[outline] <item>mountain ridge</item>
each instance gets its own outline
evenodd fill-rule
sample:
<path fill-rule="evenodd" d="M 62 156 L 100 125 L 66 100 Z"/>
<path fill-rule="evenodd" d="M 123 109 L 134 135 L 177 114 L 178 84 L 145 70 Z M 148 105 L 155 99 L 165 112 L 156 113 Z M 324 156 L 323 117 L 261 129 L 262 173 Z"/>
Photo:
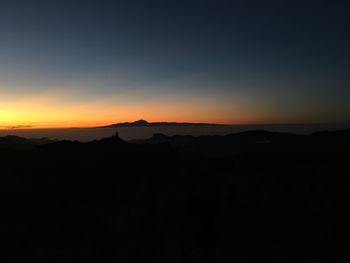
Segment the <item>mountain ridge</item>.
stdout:
<path fill-rule="evenodd" d="M 149 122 L 143 119 L 142 119 L 132 122 L 127 122 L 117 123 L 105 126 L 101 126 L 97 128 L 108 128 L 127 127 L 157 127 L 176 126 L 223 126 L 224 124 L 201 123 L 183 122 Z"/>

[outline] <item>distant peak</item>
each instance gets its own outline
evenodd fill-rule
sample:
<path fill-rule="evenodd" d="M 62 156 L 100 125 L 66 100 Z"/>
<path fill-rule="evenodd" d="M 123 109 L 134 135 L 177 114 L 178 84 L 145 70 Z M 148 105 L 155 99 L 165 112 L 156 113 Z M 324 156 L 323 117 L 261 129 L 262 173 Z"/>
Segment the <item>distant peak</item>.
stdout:
<path fill-rule="evenodd" d="M 145 120 L 141 119 L 134 122 L 136 124 L 146 124 L 150 123 Z"/>
<path fill-rule="evenodd" d="M 172 126 L 170 127 L 179 126 L 191 126 L 198 125 L 196 126 L 203 125 L 207 126 L 210 125 L 220 125 L 220 124 L 200 123 L 196 123 L 176 122 L 149 122 L 143 119 L 138 120 L 133 122 L 130 122 L 118 123 L 106 126 L 101 127 L 103 128 L 118 127 L 163 127 Z"/>

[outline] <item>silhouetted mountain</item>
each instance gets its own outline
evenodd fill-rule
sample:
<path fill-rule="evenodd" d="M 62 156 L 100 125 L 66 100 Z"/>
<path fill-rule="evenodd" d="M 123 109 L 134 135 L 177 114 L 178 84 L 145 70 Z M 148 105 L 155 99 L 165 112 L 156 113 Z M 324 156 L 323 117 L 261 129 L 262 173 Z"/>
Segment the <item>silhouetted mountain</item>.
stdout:
<path fill-rule="evenodd" d="M 31 140 L 15 137 L 0 137 L 0 144 L 24 150 L 20 151 L 0 148 L 1 172 L 0 196 L 1 216 L 1 236 L 4 241 L 2 256 L 9 257 L 4 262 L 105 262 L 112 260 L 118 262 L 266 262 L 270 263 L 319 262 L 349 262 L 350 231 L 348 207 L 350 200 L 350 130 L 300 135 L 259 131 L 252 131 L 224 136 L 167 136 L 157 133 L 150 139 L 129 143 L 116 136 L 84 143 L 75 141 L 60 141 L 32 146 Z"/>
<path fill-rule="evenodd" d="M 66 141 L 53 141 L 46 138 L 40 139 L 26 139 L 14 136 L 0 137 L 0 148 L 9 148 L 21 150 L 27 150 L 39 145 L 44 145 L 48 148 L 65 148 L 67 145 L 74 146 L 83 150 L 87 148 L 103 148 L 103 150 L 120 148 L 131 148 L 137 145 L 151 146 L 152 145 L 165 145 L 170 147 L 175 150 L 179 150 L 183 153 L 202 156 L 222 156 L 261 152 L 270 152 L 285 151 L 298 154 L 314 152 L 321 153 L 323 152 L 328 153 L 332 148 L 339 149 L 346 148 L 350 143 L 350 130 L 330 131 L 319 132 L 309 135 L 299 135 L 288 133 L 272 132 L 261 130 L 249 131 L 231 134 L 224 136 L 182 136 L 180 135 L 168 136 L 161 134 L 154 134 L 150 139 L 132 140 L 128 143 L 118 137 L 114 136 L 100 140 L 85 143 Z"/>
<path fill-rule="evenodd" d="M 5 137 L 0 137 L 0 149 L 7 149 L 26 150 L 31 149 L 38 145 L 46 144 L 54 142 L 54 140 L 51 140 L 47 138 L 35 139 L 27 139 L 16 136 L 7 136 Z"/>
<path fill-rule="evenodd" d="M 162 134 L 156 134 L 149 139 L 139 140 L 133 140 L 129 142 L 140 144 L 162 144 L 166 143 L 177 149 L 181 148 L 187 152 L 196 155 L 215 156 L 220 157 L 228 155 L 238 155 L 250 153 L 265 152 L 275 152 L 282 151 L 290 153 L 294 153 L 300 155 L 314 153 L 328 153 L 332 150 L 347 148 L 350 144 L 350 134 L 349 130 L 316 133 L 309 135 L 298 135 L 289 133 L 271 132 L 261 130 L 257 130 L 225 135 L 227 136 L 201 136 L 197 137 L 191 136 L 166 136 Z"/>
<path fill-rule="evenodd" d="M 182 122 L 184 123 L 174 122 L 148 122 L 142 119 L 134 122 L 129 122 L 119 123 L 101 127 L 101 128 L 126 127 L 147 127 L 174 126 L 188 126 L 209 125 L 216 126 L 221 125 L 223 124 L 219 124 L 199 123 L 190 123 Z"/>

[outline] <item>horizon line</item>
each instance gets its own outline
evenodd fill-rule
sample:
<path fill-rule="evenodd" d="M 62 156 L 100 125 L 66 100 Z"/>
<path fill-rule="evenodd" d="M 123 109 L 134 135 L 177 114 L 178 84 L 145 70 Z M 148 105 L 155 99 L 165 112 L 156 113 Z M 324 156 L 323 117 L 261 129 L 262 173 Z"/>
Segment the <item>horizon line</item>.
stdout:
<path fill-rule="evenodd" d="M 350 124 L 350 121 L 346 122 L 304 122 L 296 123 L 290 122 L 286 123 L 280 122 L 256 123 L 222 123 L 200 122 L 192 122 L 170 121 L 153 121 L 148 123 L 152 124 L 153 123 L 171 123 L 188 124 L 209 125 L 233 126 L 296 126 L 319 125 L 345 125 Z M 0 130 L 25 130 L 46 129 L 84 129 L 105 128 L 109 128 L 108 126 L 119 124 L 130 123 L 137 122 L 133 121 L 131 122 L 121 122 L 96 126 L 50 126 L 28 125 L 0 125 Z M 112 128 L 117 128 L 115 127 L 109 127 Z M 127 128 L 132 128 L 131 126 Z M 143 119 L 139 119 L 138 121 Z M 119 127 L 122 128 L 124 127 Z"/>

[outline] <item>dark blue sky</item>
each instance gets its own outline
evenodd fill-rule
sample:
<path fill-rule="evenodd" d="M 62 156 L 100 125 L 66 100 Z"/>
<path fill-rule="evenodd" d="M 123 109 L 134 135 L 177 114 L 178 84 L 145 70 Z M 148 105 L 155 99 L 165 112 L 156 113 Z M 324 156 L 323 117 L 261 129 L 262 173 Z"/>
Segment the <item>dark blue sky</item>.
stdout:
<path fill-rule="evenodd" d="M 262 122 L 329 122 L 350 121 L 350 1 L 298 1 L 261 1 L 256 0 L 234 1 L 131 1 L 1 0 L 0 5 L 0 92 L 0 123 L 46 123 L 52 118 L 52 122 L 94 122 L 135 118 L 225 122 L 229 123 Z M 96 113 L 90 119 L 81 115 L 87 111 Z M 67 117 L 57 116 L 60 111 Z M 43 116 L 41 111 L 46 111 L 48 116 Z"/>

